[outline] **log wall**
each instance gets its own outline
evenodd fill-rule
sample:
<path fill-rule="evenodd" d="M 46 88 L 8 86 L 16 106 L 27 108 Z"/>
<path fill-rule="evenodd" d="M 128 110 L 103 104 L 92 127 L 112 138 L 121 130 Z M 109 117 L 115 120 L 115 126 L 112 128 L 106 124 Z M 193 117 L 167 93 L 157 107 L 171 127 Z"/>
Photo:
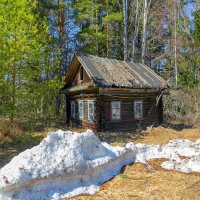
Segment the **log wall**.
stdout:
<path fill-rule="evenodd" d="M 118 97 L 110 95 L 94 95 L 90 96 L 75 96 L 70 99 L 76 101 L 76 114 L 77 114 L 75 118 L 70 118 L 71 125 L 75 127 L 80 126 L 78 127 L 88 128 L 92 129 L 96 131 L 133 131 L 139 128 L 145 128 L 151 125 L 156 126 L 162 122 L 162 98 L 160 98 L 160 101 L 156 107 L 156 99 L 157 95 L 151 95 L 129 96 L 118 96 Z M 111 101 L 121 101 L 121 120 L 111 120 Z M 142 100 L 143 104 L 143 115 L 141 120 L 135 119 L 134 112 L 134 100 Z M 95 104 L 95 112 L 94 117 L 95 117 L 94 121 L 88 120 L 88 100 L 94 100 Z M 80 120 L 78 114 L 78 100 L 83 100 L 84 104 L 83 118 L 84 119 Z M 70 109 L 68 105 L 68 113 Z"/>
<path fill-rule="evenodd" d="M 105 96 L 104 99 L 104 123 L 103 121 L 104 126 L 104 130 L 115 131 L 129 131 L 138 129 L 139 127 L 144 128 L 151 125 L 157 126 L 160 122 L 160 118 L 162 114 L 160 110 L 160 106 L 156 106 L 156 96 L 147 96 L 133 97 L 135 96 L 129 97 L 119 97 Z M 121 118 L 122 119 L 113 121 L 111 118 L 111 101 L 120 101 L 121 103 Z M 134 112 L 134 100 L 142 100 L 143 102 L 143 115 L 141 120 L 139 120 L 135 119 Z"/>
<path fill-rule="evenodd" d="M 96 99 L 98 98 L 94 97 L 85 97 L 79 98 L 81 97 L 76 98 L 78 97 L 74 97 L 70 99 L 73 101 L 75 101 L 76 107 L 76 114 L 75 118 L 72 118 L 71 116 L 70 120 L 72 127 L 79 127 L 86 128 L 94 130 L 97 130 L 96 119 L 96 111 L 94 115 L 95 116 L 95 120 L 94 121 L 88 120 L 88 100 L 94 100 L 94 104 L 96 104 Z M 83 119 L 79 119 L 78 110 L 78 101 L 81 100 L 83 101 Z M 70 112 L 71 114 L 71 111 Z"/>

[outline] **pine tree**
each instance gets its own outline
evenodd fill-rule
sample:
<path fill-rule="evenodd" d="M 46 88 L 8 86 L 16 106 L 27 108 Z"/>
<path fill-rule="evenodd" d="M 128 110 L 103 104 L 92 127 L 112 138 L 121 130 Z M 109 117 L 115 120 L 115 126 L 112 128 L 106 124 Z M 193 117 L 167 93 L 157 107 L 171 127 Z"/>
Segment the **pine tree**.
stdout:
<path fill-rule="evenodd" d="M 37 9 L 37 1 L 17 0 L 2 0 L 0 6 L 0 58 L 1 56 L 0 64 L 1 68 L 0 75 L 0 89 L 1 109 L 1 113 L 9 116 L 10 120 L 13 122 L 16 116 L 21 117 L 27 115 L 35 115 L 38 111 L 39 104 L 37 104 L 41 96 L 41 91 L 39 91 L 40 84 L 45 75 L 46 70 L 50 72 L 50 66 L 47 65 L 47 60 L 50 59 L 49 52 L 47 46 L 49 40 L 48 29 L 45 19 L 40 17 L 36 11 Z"/>
<path fill-rule="evenodd" d="M 99 1 L 101 0 L 95 1 L 91 0 L 85 1 L 81 0 L 77 0 L 75 5 L 74 5 L 76 13 L 76 24 L 80 27 L 80 31 L 78 35 L 79 47 L 79 51 L 86 53 L 94 54 L 107 57 L 120 57 L 122 50 L 121 45 L 122 47 L 122 35 L 121 31 L 122 25 L 122 11 L 119 4 L 114 1 Z"/>

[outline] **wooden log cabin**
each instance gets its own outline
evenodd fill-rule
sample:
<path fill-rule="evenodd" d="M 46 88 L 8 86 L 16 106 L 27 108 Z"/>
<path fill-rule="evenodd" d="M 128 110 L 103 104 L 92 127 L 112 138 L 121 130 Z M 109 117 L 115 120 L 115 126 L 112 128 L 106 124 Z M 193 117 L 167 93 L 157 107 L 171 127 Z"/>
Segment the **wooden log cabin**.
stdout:
<path fill-rule="evenodd" d="M 65 78 L 65 86 L 59 91 L 66 96 L 66 115 L 67 123 L 72 125 L 86 128 L 90 128 L 97 131 L 130 131 L 146 127 L 150 125 L 158 126 L 157 125 L 163 122 L 163 108 L 162 97 L 168 87 L 168 83 L 147 66 L 130 62 L 121 61 L 114 59 L 105 58 L 91 55 L 75 55 Z"/>

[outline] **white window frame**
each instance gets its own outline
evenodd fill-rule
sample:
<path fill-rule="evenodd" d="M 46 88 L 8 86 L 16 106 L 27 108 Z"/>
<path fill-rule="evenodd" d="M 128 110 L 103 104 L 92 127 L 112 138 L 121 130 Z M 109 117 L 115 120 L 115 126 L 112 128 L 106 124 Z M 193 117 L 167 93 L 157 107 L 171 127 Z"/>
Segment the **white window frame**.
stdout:
<path fill-rule="evenodd" d="M 114 120 L 121 120 L 121 101 L 111 101 L 111 119 Z M 117 109 L 119 110 L 119 116 L 118 116 L 116 117 L 118 118 L 114 117 L 113 113 L 114 109 L 116 110 Z M 119 103 L 119 106 L 117 106 L 115 109 L 114 104 L 117 104 L 115 103 Z M 118 107 L 120 108 L 116 108 Z"/>
<path fill-rule="evenodd" d="M 88 100 L 88 119 L 89 121 L 93 121 L 94 119 L 95 106 L 94 105 L 94 100 Z M 93 112 L 89 112 L 91 111 L 90 104 L 92 104 L 93 108 Z"/>
<path fill-rule="evenodd" d="M 79 119 L 83 119 L 84 113 L 84 101 L 82 100 L 78 100 L 78 109 Z M 82 108 L 81 106 L 82 104 Z"/>
<path fill-rule="evenodd" d="M 75 101 L 71 101 L 71 117 L 75 118 L 76 112 L 76 105 Z"/>
<path fill-rule="evenodd" d="M 134 118 L 138 120 L 141 120 L 143 116 L 143 101 L 141 100 L 135 100 L 134 103 Z M 137 108 L 137 104 L 140 104 L 140 109 L 141 113 L 138 113 Z"/>

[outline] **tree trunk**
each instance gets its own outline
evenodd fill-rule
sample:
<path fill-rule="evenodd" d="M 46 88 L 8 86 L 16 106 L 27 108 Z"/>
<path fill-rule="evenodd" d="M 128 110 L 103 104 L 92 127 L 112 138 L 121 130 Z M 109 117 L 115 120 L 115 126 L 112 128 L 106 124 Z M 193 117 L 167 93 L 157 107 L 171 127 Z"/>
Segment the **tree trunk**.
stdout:
<path fill-rule="evenodd" d="M 69 33 L 68 29 L 69 23 L 69 17 L 67 13 L 66 20 L 66 44 L 65 42 L 66 48 L 65 46 L 66 50 L 66 64 L 65 75 L 67 73 L 69 66 L 70 62 L 69 64 L 70 61 L 69 60 L 69 52 L 70 54 L 69 49 Z"/>
<path fill-rule="evenodd" d="M 177 70 L 178 72 L 177 67 L 177 4 L 176 0 L 174 2 L 174 14 L 175 12 L 174 21 L 174 57 L 175 73 L 175 84 L 177 88 L 178 82 L 178 74 Z"/>
<path fill-rule="evenodd" d="M 124 46 L 124 60 L 127 60 L 128 56 L 127 47 L 127 0 L 123 0 L 123 14 L 124 28 L 123 38 Z"/>
<path fill-rule="evenodd" d="M 136 7 L 135 14 L 136 12 L 135 23 L 135 28 L 132 44 L 132 57 L 131 59 L 133 63 L 135 60 L 136 45 L 137 37 L 138 37 L 139 27 L 139 16 L 138 18 L 139 14 L 139 0 L 137 0 L 136 3 Z"/>
<path fill-rule="evenodd" d="M 106 52 L 106 56 L 109 57 L 109 23 L 107 19 L 106 26 L 106 38 L 107 36 L 106 47 L 107 51 Z M 106 0 L 106 12 L 107 18 L 109 14 L 108 7 L 108 0 Z"/>
<path fill-rule="evenodd" d="M 95 17 L 96 21 L 95 19 L 96 23 L 95 21 L 96 27 L 96 54 L 98 55 L 99 50 L 98 39 L 98 35 L 97 37 L 98 33 L 98 27 L 97 29 L 98 23 L 98 9 L 96 9 L 95 13 Z"/>
<path fill-rule="evenodd" d="M 143 11 L 143 27 L 142 42 L 142 64 L 145 64 L 146 48 L 146 33 L 147 17 L 147 11 L 148 13 L 147 4 L 147 0 L 144 0 Z"/>
<path fill-rule="evenodd" d="M 64 25 L 64 10 L 63 6 L 64 4 L 64 0 L 58 0 L 58 6 L 60 6 L 58 12 L 58 30 L 59 36 L 58 43 L 59 49 L 61 56 L 60 54 L 60 59 L 58 71 L 58 82 L 61 82 L 62 80 L 62 67 L 63 61 L 62 57 L 63 57 L 62 53 L 63 45 L 63 41 Z"/>
<path fill-rule="evenodd" d="M 16 70 L 15 70 L 14 71 L 12 74 L 12 94 L 11 98 L 12 102 L 12 110 L 10 116 L 10 120 L 12 124 L 14 121 L 15 115 L 15 111 L 14 111 L 16 103 Z M 15 68 L 14 66 L 14 70 Z"/>

